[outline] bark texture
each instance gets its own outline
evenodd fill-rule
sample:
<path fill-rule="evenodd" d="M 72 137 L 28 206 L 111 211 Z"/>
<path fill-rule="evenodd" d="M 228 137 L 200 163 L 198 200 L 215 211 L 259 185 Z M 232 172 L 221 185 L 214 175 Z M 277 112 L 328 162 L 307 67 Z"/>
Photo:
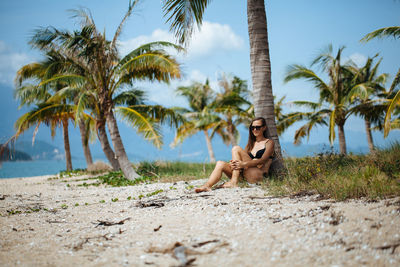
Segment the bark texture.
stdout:
<path fill-rule="evenodd" d="M 97 134 L 103 151 L 112 167 L 114 171 L 116 171 L 120 170 L 120 166 L 115 156 L 115 154 L 111 147 L 110 143 L 109 143 L 106 131 L 105 124 L 101 122 L 98 126 Z"/>
<path fill-rule="evenodd" d="M 252 78 L 253 87 L 254 103 L 255 113 L 256 117 L 264 117 L 268 127 L 268 137 L 274 141 L 275 145 L 275 153 L 276 157 L 271 166 L 271 172 L 279 175 L 285 171 L 285 168 L 282 156 L 281 149 L 276 127 L 274 109 L 274 103 L 271 78 L 271 68 L 269 52 L 268 34 L 264 0 L 248 0 L 247 3 L 248 29 L 250 45 L 250 58 Z"/>
<path fill-rule="evenodd" d="M 92 156 L 90 151 L 86 127 L 84 121 L 80 120 L 79 123 L 79 127 L 81 138 L 82 146 L 86 162 L 87 167 L 88 167 L 93 164 Z"/>
<path fill-rule="evenodd" d="M 215 163 L 216 161 L 216 160 L 212 146 L 211 139 L 208 134 L 207 130 L 204 130 L 205 137 L 207 146 L 210 159 L 210 163 Z"/>
<path fill-rule="evenodd" d="M 63 128 L 63 137 L 65 154 L 66 164 L 66 169 L 67 171 L 71 171 L 72 169 L 72 163 L 70 146 L 69 141 L 68 121 L 67 119 L 66 119 L 65 118 L 62 122 Z"/>
<path fill-rule="evenodd" d="M 365 119 L 365 124 L 367 139 L 368 144 L 370 152 L 371 153 L 373 153 L 375 151 L 374 142 L 373 144 L 373 139 L 371 131 L 371 124 L 369 120 L 367 119 Z"/>
<path fill-rule="evenodd" d="M 345 155 L 347 155 L 347 150 L 345 137 L 344 128 L 344 124 L 342 125 L 343 124 L 339 125 L 338 124 L 338 128 L 339 142 L 340 154 Z"/>
<path fill-rule="evenodd" d="M 130 180 L 134 180 L 140 176 L 134 171 L 132 164 L 129 160 L 126 154 L 120 135 L 117 123 L 112 111 L 111 109 L 107 114 L 107 124 L 110 134 L 111 139 L 113 144 L 115 154 L 120 166 L 122 171 L 127 179 Z"/>

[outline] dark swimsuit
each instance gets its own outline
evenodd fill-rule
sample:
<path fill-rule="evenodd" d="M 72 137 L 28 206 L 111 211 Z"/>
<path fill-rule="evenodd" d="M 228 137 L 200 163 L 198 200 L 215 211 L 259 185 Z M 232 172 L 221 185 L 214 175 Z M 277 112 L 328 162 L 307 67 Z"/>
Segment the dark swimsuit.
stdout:
<path fill-rule="evenodd" d="M 250 152 L 248 152 L 249 155 L 252 159 L 257 158 L 261 158 L 264 152 L 265 152 L 265 148 L 257 151 L 255 156 Z"/>
<path fill-rule="evenodd" d="M 257 159 L 261 158 L 264 153 L 266 149 L 264 148 L 265 149 L 261 149 L 257 151 L 255 156 L 250 152 L 248 152 L 248 154 L 251 158 L 252 159 L 257 158 Z M 274 152 L 273 155 L 272 155 L 268 158 L 273 159 L 274 157 Z M 270 141 L 268 140 L 265 144 L 266 144 Z"/>
<path fill-rule="evenodd" d="M 264 148 L 265 149 L 261 149 L 257 151 L 255 156 L 250 152 L 248 152 L 248 154 L 251 158 L 252 159 L 257 158 L 257 159 L 261 158 L 264 153 L 266 149 Z M 273 159 L 274 159 L 274 154 L 273 152 L 273 155 L 272 155 L 268 158 Z M 267 177 L 268 173 L 263 173 L 263 176 L 266 177 Z M 269 140 L 265 143 L 265 144 L 269 142 Z"/>

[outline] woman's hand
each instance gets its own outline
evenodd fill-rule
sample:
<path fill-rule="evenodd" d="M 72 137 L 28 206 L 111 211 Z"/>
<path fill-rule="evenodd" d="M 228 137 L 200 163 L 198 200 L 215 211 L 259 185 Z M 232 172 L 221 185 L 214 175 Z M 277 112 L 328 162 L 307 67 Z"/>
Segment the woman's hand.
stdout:
<path fill-rule="evenodd" d="M 238 160 L 232 160 L 231 159 L 230 164 L 232 170 L 237 170 L 244 169 L 246 167 L 246 163 L 242 161 Z"/>

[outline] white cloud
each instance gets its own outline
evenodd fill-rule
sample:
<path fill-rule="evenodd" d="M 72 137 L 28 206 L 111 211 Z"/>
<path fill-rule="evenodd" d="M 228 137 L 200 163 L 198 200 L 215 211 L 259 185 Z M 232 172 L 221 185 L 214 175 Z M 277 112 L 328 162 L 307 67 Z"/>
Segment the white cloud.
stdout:
<path fill-rule="evenodd" d="M 229 25 L 223 25 L 205 21 L 202 26 L 200 31 L 195 30 L 189 44 L 187 54 L 183 57 L 190 58 L 196 58 L 222 52 L 223 51 L 238 50 L 242 48 L 244 42 L 242 38 L 235 34 Z M 151 35 L 144 35 L 125 41 L 120 41 L 120 47 L 121 55 L 125 55 L 132 50 L 143 44 L 154 41 L 165 41 L 174 42 L 175 40 L 174 36 L 169 32 L 160 29 L 156 29 Z"/>
<path fill-rule="evenodd" d="M 30 63 L 31 59 L 27 54 L 23 53 L 18 53 L 14 52 L 9 48 L 5 42 L 0 40 L 0 82 L 1 83 L 9 85 L 12 85 L 17 71 L 20 68 L 24 65 Z"/>
<path fill-rule="evenodd" d="M 364 66 L 367 60 L 367 57 L 362 54 L 358 53 L 355 53 L 349 56 L 350 60 L 351 60 L 359 67 L 360 67 Z"/>
<path fill-rule="evenodd" d="M 149 36 L 142 35 L 132 39 L 130 39 L 126 41 L 121 41 L 119 42 L 120 50 L 121 55 L 123 56 L 127 54 L 134 49 L 138 48 L 139 46 L 150 42 L 157 41 L 166 41 L 174 43 L 174 38 L 172 34 L 163 30 L 159 29 L 157 29 Z"/>
<path fill-rule="evenodd" d="M 188 54 L 194 57 L 203 56 L 214 53 L 218 52 L 221 50 L 238 50 L 242 48 L 244 41 L 237 35 L 233 31 L 229 25 L 222 25 L 217 23 L 213 23 L 205 21 L 202 26 L 200 31 L 196 31 L 193 36 L 190 43 L 189 48 Z"/>
<path fill-rule="evenodd" d="M 172 82 L 169 85 L 157 83 L 143 82 L 136 83 L 137 87 L 147 92 L 148 99 L 152 102 L 168 107 L 176 106 L 183 107 L 188 107 L 187 101 L 184 97 L 178 96 L 175 92 L 176 88 L 180 86 L 190 86 L 194 82 L 205 83 L 208 78 L 210 85 L 214 90 L 218 90 L 219 86 L 218 79 L 221 73 L 217 72 L 211 77 L 206 76 L 205 74 L 200 71 L 195 69 L 190 72 L 184 79 L 170 81 Z"/>

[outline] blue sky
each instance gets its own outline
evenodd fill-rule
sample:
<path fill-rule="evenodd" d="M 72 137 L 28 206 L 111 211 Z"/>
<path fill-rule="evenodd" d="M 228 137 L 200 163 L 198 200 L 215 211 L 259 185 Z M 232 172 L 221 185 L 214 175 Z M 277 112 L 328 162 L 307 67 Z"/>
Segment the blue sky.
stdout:
<path fill-rule="evenodd" d="M 309 65 L 314 56 L 329 44 L 333 45 L 335 52 L 339 46 L 345 45 L 344 57 L 361 64 L 369 57 L 379 53 L 383 60 L 380 67 L 380 73 L 388 73 L 393 77 L 400 66 L 400 42 L 392 39 L 375 40 L 365 44 L 358 41 L 366 34 L 381 27 L 400 25 L 400 1 L 390 0 L 339 0 L 335 1 L 321 0 L 271 0 L 266 2 L 272 70 L 273 92 L 279 97 L 286 95 L 286 100 L 316 100 L 318 95 L 311 85 L 299 81 L 283 84 L 283 78 L 287 65 L 295 63 Z M 187 55 L 179 55 L 178 59 L 182 63 L 184 74 L 182 80 L 172 82 L 169 86 L 157 84 L 139 84 L 141 88 L 146 89 L 150 100 L 168 106 L 185 106 L 184 100 L 174 95 L 173 90 L 180 85 L 186 85 L 193 81 L 204 82 L 207 77 L 217 90 L 217 80 L 223 72 L 232 74 L 248 81 L 251 87 L 246 8 L 246 0 L 214 0 L 206 11 L 202 29 L 194 35 L 189 47 Z M 0 80 L 2 101 L 12 101 L 13 78 L 16 70 L 24 64 L 40 59 L 40 54 L 30 48 L 27 42 L 35 28 L 49 26 L 72 30 L 77 27 L 67 10 L 82 7 L 89 8 L 99 29 L 104 29 L 110 39 L 127 9 L 128 1 L 84 0 L 55 1 L 51 0 L 1 0 L 0 6 Z M 126 24 L 121 37 L 120 50 L 124 53 L 142 43 L 157 40 L 174 41 L 162 16 L 160 0 L 142 0 L 133 15 Z M 345 127 L 346 132 L 349 132 L 348 145 L 354 143 L 366 145 L 363 121 L 352 117 Z M 319 128 L 311 136 L 309 143 L 328 143 L 327 129 Z M 5 110 L 6 114 L 0 122 L 4 125 L 9 125 L 8 118 L 18 115 L 23 111 Z M 295 126 L 282 135 L 282 140 L 287 142 L 292 141 Z M 388 140 L 399 139 L 399 134 L 393 131 Z M 380 134 L 376 133 L 376 140 L 383 140 Z"/>

